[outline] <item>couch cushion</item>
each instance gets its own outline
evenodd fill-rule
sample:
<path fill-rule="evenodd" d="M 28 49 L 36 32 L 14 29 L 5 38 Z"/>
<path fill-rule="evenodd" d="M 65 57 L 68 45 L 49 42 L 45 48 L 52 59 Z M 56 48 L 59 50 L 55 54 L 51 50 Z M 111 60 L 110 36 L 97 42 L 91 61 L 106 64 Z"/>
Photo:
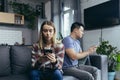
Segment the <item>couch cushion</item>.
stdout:
<path fill-rule="evenodd" d="M 0 46 L 0 76 L 2 76 L 9 75 L 11 71 L 10 64 L 10 59 L 9 50 L 10 50 L 9 46 Z"/>
<path fill-rule="evenodd" d="M 0 80 L 30 80 L 30 78 L 28 74 L 20 74 L 16 75 L 11 75 L 3 77 L 0 77 Z"/>
<path fill-rule="evenodd" d="M 31 49 L 26 46 L 12 46 L 11 49 L 11 59 L 12 73 L 15 74 L 21 74 L 19 73 L 23 74 L 21 73 L 26 73 L 30 71 L 31 65 Z"/>
<path fill-rule="evenodd" d="M 78 80 L 78 79 L 72 76 L 70 76 L 64 75 L 63 78 L 63 80 Z"/>

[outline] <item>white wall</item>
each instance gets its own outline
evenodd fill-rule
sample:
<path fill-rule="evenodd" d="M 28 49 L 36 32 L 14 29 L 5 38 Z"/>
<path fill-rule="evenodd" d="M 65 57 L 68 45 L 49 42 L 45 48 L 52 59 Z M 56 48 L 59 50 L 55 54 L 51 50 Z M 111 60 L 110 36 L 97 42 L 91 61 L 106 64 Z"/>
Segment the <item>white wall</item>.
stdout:
<path fill-rule="evenodd" d="M 120 28 L 120 25 L 116 25 L 118 26 L 113 26 L 109 28 L 106 28 L 102 29 L 102 39 L 110 41 L 111 44 L 118 47 L 120 50 L 120 44 L 119 46 L 120 43 L 120 39 L 119 41 L 120 37 L 117 35 L 120 34 L 120 30 L 119 32 Z M 98 45 L 99 42 L 101 37 L 101 29 L 96 29 L 98 30 L 91 30 L 85 31 L 85 33 L 83 39 L 83 48 L 86 49 L 90 46 L 93 45 Z M 98 4 L 100 4 L 104 2 L 108 1 L 110 0 L 81 0 L 81 4 L 82 18 L 82 22 L 84 19 L 83 18 L 84 14 L 82 13 L 84 13 L 84 9 L 95 5 Z"/>
<path fill-rule="evenodd" d="M 32 38 L 31 40 L 31 35 L 32 31 L 30 29 L 24 28 L 22 27 L 24 26 L 18 26 L 20 27 L 16 26 L 1 26 L 0 24 L 0 30 L 9 30 L 13 31 L 11 30 L 16 31 L 21 31 L 22 33 L 22 38 L 25 38 L 25 43 L 26 45 L 30 45 L 32 41 L 31 42 Z M 16 40 L 16 42 L 17 42 L 17 41 Z M 7 42 L 6 41 L 6 43 L 7 43 Z"/>
<path fill-rule="evenodd" d="M 22 44 L 22 31 L 17 31 L 19 30 L 15 31 L 17 30 L 0 30 L 0 44 L 4 44 L 2 43 L 6 44 L 13 45 L 16 43 Z"/>
<path fill-rule="evenodd" d="M 86 31 L 84 32 L 83 41 L 83 49 L 86 50 L 91 46 L 94 45 L 98 45 L 100 39 L 100 35 L 101 31 L 99 30 L 93 30 L 91 31 Z"/>
<path fill-rule="evenodd" d="M 116 25 L 118 26 L 113 26 L 109 28 L 106 28 L 102 29 L 102 37 L 101 34 L 101 29 L 87 31 L 86 30 L 83 38 L 83 47 L 85 50 L 89 48 L 89 46 L 94 45 L 98 45 L 100 41 L 101 37 L 103 40 L 108 40 L 113 46 L 117 46 L 120 51 L 120 35 L 119 37 L 120 31 L 120 25 Z"/>

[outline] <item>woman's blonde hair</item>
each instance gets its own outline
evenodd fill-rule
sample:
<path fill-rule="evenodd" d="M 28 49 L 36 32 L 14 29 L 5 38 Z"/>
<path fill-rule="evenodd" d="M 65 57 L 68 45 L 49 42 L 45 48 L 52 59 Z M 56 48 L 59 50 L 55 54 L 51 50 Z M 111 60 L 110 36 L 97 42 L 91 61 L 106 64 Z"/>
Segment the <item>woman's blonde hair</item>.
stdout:
<path fill-rule="evenodd" d="M 52 42 L 53 46 L 56 42 L 56 37 L 55 39 L 56 35 L 56 30 L 54 25 L 52 21 L 44 21 L 41 26 L 40 32 L 39 35 L 39 39 L 38 44 L 39 42 L 39 48 L 41 49 L 45 48 L 43 46 L 44 43 L 45 45 L 43 38 L 44 40 L 43 35 L 43 33 L 42 33 L 44 25 L 48 25 L 53 27 L 54 31 L 54 34 L 52 40 Z"/>

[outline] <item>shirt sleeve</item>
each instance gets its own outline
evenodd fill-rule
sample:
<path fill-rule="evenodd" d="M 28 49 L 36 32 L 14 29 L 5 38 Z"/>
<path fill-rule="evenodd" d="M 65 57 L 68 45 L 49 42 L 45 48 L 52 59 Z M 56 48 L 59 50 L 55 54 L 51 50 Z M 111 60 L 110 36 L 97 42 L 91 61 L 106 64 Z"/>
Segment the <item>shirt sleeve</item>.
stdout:
<path fill-rule="evenodd" d="M 54 68 L 62 69 L 63 62 L 64 58 L 65 48 L 64 50 L 64 46 L 61 42 L 61 44 L 58 44 L 55 49 L 56 49 L 56 57 L 57 61 L 55 65 L 54 63 Z"/>
<path fill-rule="evenodd" d="M 38 48 L 37 44 L 33 44 L 32 49 L 32 56 L 31 60 L 32 64 L 32 68 L 35 68 L 36 63 L 39 63 L 37 62 L 39 57 L 38 54 L 35 53 L 38 53 Z"/>
<path fill-rule="evenodd" d="M 73 41 L 73 39 L 72 41 L 70 37 L 67 37 L 63 39 L 63 43 L 65 47 L 65 49 L 72 48 L 74 48 Z"/>

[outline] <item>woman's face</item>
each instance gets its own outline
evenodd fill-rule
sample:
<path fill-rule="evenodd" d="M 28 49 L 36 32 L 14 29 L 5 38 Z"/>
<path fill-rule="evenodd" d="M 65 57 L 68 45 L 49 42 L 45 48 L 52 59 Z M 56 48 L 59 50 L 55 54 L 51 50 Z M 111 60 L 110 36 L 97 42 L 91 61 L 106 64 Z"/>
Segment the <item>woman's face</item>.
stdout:
<path fill-rule="evenodd" d="M 48 25 L 44 25 L 43 28 L 42 32 L 43 36 L 46 41 L 51 41 L 52 37 L 53 38 L 55 31 L 54 33 L 54 28 L 52 26 Z"/>

